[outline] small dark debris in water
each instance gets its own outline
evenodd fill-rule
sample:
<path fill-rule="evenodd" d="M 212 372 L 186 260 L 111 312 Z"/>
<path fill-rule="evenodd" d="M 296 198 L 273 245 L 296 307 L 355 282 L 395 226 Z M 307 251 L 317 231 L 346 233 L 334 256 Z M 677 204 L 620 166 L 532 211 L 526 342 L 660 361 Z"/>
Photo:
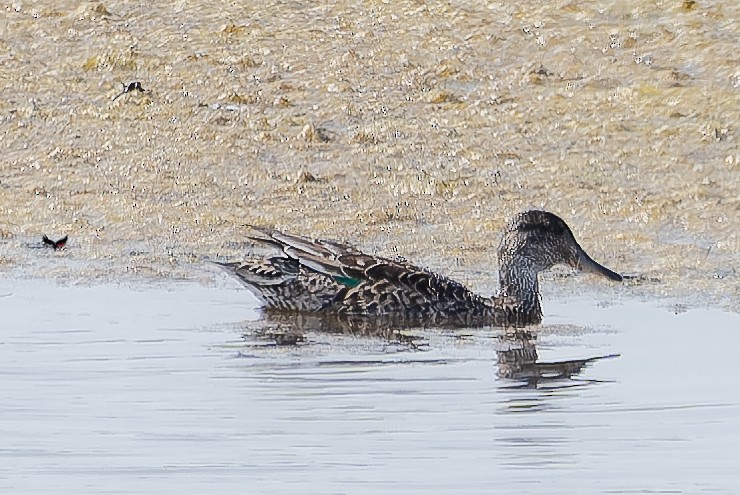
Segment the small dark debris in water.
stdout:
<path fill-rule="evenodd" d="M 43 235 L 42 240 L 43 244 L 51 247 L 55 250 L 64 249 L 68 240 L 68 236 L 64 236 L 64 237 L 56 241 L 51 240 L 47 235 Z"/>
<path fill-rule="evenodd" d="M 147 91 L 144 89 L 139 81 L 135 81 L 128 84 L 122 83 L 123 87 L 122 92 L 117 95 L 113 98 L 113 101 L 117 100 L 120 97 L 130 92 L 136 91 L 141 92 Z"/>
<path fill-rule="evenodd" d="M 696 5 L 696 1 L 694 0 L 684 0 L 682 5 L 683 9 L 688 11 L 693 10 L 693 9 Z"/>

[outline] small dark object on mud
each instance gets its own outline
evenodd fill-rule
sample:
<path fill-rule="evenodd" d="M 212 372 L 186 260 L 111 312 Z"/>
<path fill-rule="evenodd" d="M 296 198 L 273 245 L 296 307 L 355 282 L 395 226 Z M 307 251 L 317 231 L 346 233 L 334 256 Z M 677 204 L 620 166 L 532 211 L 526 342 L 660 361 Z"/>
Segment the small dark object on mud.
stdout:
<path fill-rule="evenodd" d="M 303 171 L 300 175 L 297 180 L 297 182 L 301 183 L 318 182 L 324 181 L 320 178 L 307 171 Z"/>
<path fill-rule="evenodd" d="M 127 86 L 124 82 L 123 87 L 123 91 L 114 97 L 113 101 L 117 100 L 118 98 L 127 93 L 137 90 L 140 92 L 146 92 L 139 81 L 129 83 Z"/>
<path fill-rule="evenodd" d="M 51 240 L 47 235 L 43 235 L 42 240 L 43 244 L 53 247 L 54 250 L 64 249 L 68 240 L 68 236 L 64 236 L 64 237 L 56 241 Z"/>
<path fill-rule="evenodd" d="M 540 67 L 532 72 L 534 74 L 549 77 L 554 75 L 555 74 L 544 67 L 545 66 L 540 65 Z"/>

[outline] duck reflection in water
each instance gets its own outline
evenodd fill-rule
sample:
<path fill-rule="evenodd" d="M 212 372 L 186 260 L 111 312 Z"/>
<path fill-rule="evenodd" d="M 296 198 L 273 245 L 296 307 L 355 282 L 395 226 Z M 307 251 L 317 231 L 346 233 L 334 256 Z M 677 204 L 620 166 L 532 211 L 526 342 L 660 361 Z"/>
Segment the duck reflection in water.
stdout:
<path fill-rule="evenodd" d="M 292 312 L 264 311 L 264 318 L 250 323 L 250 330 L 242 337 L 246 340 L 255 338 L 263 343 L 259 345 L 285 346 L 305 344 L 311 340 L 306 335 L 313 334 L 329 334 L 371 339 L 390 344 L 400 344 L 412 350 L 420 350 L 426 346 L 425 338 L 415 331 L 424 330 L 420 324 L 409 325 L 409 321 L 396 319 L 355 315 L 317 314 L 306 313 L 297 315 Z"/>
<path fill-rule="evenodd" d="M 264 319 L 250 323 L 249 332 L 244 335 L 245 340 L 259 341 L 258 346 L 294 346 L 309 345 L 312 339 L 311 334 L 329 334 L 371 339 L 382 343 L 399 346 L 404 350 L 425 350 L 428 346 L 429 328 L 420 321 L 351 315 L 339 315 L 301 314 L 267 311 Z M 514 381 L 506 388 L 534 388 L 546 384 L 551 388 L 572 386 L 576 376 L 587 366 L 602 359 L 618 357 L 618 353 L 580 359 L 540 362 L 536 346 L 537 335 L 533 327 L 483 327 L 472 325 L 461 325 L 448 328 L 459 339 L 470 337 L 470 331 L 480 331 L 493 330 L 496 341 L 496 352 L 498 359 L 497 376 L 502 379 Z M 435 326 L 433 331 L 439 333 L 439 328 Z"/>
<path fill-rule="evenodd" d="M 497 351 L 498 359 L 498 368 L 497 375 L 501 378 L 516 380 L 522 382 L 519 386 L 525 388 L 536 387 L 541 383 L 567 379 L 571 379 L 582 371 L 588 365 L 603 359 L 618 357 L 618 354 L 612 354 L 580 359 L 544 362 L 539 360 L 536 345 L 536 334 L 532 331 L 519 328 L 504 329 L 502 334 L 498 336 L 500 347 Z"/>

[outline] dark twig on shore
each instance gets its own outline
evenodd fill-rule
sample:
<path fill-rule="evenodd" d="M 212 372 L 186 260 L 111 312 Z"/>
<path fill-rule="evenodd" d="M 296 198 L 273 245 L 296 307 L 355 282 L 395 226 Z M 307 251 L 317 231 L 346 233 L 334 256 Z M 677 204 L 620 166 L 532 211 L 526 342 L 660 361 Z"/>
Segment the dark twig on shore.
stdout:
<path fill-rule="evenodd" d="M 114 101 L 125 94 L 136 90 L 140 92 L 144 92 L 147 91 L 143 89 L 141 84 L 139 81 L 135 81 L 128 84 L 122 83 L 123 87 L 122 92 L 118 94 L 114 97 L 112 101 Z"/>
<path fill-rule="evenodd" d="M 55 250 L 64 249 L 68 240 L 68 236 L 65 236 L 57 241 L 51 240 L 48 236 L 44 235 L 42 239 L 43 244 L 51 247 Z"/>

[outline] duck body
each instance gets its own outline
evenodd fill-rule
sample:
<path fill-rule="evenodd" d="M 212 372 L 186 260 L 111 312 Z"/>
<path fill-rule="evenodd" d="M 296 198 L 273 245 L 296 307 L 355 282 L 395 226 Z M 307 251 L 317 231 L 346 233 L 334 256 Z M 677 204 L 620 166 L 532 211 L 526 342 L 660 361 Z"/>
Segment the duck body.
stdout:
<path fill-rule="evenodd" d="M 499 248 L 499 268 L 500 290 L 496 297 L 488 298 L 474 293 L 458 282 L 402 260 L 366 255 L 350 245 L 326 240 L 315 240 L 280 232 L 255 229 L 260 234 L 251 238 L 276 250 L 280 254 L 270 257 L 250 257 L 243 261 L 232 263 L 217 263 L 234 275 L 256 295 L 268 310 L 375 318 L 423 326 L 442 326 L 523 325 L 539 323 L 542 317 L 537 276 L 539 272 L 560 262 L 603 275 L 613 280 L 621 280 L 621 276 L 593 261 L 579 246 L 564 221 L 552 213 L 534 210 L 518 214 L 505 229 Z"/>

